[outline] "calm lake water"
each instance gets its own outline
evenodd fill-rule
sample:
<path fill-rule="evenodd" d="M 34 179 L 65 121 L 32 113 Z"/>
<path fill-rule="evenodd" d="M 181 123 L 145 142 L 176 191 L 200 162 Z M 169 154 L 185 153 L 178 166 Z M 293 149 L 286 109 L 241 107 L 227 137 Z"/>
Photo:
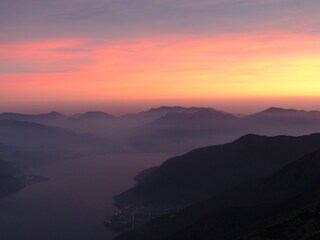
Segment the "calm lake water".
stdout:
<path fill-rule="evenodd" d="M 31 185 L 21 191 L 6 198 L 0 199 L 0 240 L 110 240 L 114 236 L 109 230 L 104 227 L 103 221 L 107 218 L 111 216 L 114 211 L 112 196 L 123 191 L 134 185 L 133 176 L 143 169 L 161 164 L 169 156 L 158 154 L 119 154 L 115 155 L 95 156 L 80 159 L 69 159 L 64 161 L 60 161 L 44 167 L 30 170 L 27 172 L 49 177 L 50 181 Z"/>

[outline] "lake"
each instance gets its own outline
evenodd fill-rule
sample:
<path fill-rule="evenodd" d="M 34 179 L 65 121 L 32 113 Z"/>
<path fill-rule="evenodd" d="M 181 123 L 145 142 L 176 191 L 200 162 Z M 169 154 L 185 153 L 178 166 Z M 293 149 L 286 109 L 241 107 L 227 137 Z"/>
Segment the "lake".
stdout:
<path fill-rule="evenodd" d="M 114 235 L 103 224 L 104 220 L 111 216 L 114 211 L 112 196 L 129 188 L 136 183 L 131 178 L 141 171 L 149 167 L 155 166 L 160 164 L 169 157 L 164 154 L 114 154 L 112 155 L 94 156 L 75 159 L 68 159 L 37 168 L 29 170 L 28 173 L 36 174 L 49 177 L 49 181 L 30 185 L 21 191 L 10 196 L 0 199 L 0 236 L 1 240 L 102 240 L 110 240 Z"/>

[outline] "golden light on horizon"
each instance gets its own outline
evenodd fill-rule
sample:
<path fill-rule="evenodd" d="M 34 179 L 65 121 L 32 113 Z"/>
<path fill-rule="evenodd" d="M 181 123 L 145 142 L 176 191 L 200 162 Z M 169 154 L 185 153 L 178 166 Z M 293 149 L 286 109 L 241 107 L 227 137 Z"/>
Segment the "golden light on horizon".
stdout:
<path fill-rule="evenodd" d="M 11 72 L 0 74 L 2 84 L 1 99 L 15 98 L 19 100 L 51 100 L 55 99 L 70 100 L 144 99 L 177 99 L 228 98 L 280 96 L 317 96 L 320 90 L 320 57 L 318 53 L 320 49 L 320 36 L 293 34 L 265 33 L 263 34 L 236 34 L 221 36 L 205 36 L 201 37 L 183 36 L 147 37 L 93 45 L 88 43 L 84 40 L 69 39 L 44 42 L 27 43 L 7 45 L 0 53 L 12 62 L 10 68 Z"/>

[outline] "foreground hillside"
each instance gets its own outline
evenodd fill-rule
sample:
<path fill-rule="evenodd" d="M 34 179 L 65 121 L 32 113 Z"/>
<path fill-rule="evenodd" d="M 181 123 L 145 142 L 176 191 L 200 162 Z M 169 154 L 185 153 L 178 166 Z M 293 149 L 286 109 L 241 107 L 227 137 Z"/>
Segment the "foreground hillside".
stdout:
<path fill-rule="evenodd" d="M 160 205 L 185 205 L 209 198 L 209 197 L 220 194 L 241 184 L 249 181 L 253 181 L 273 173 L 287 164 L 308 153 L 320 148 L 320 134 L 313 134 L 308 136 L 296 137 L 283 136 L 271 137 L 267 137 L 255 135 L 247 135 L 233 142 L 227 144 L 203 148 L 192 151 L 184 155 L 170 159 L 146 176 L 133 188 L 115 197 L 117 205 L 143 205 L 147 204 Z"/>
<path fill-rule="evenodd" d="M 279 239 L 302 240 L 316 240 L 320 239 L 320 202 L 307 207 L 288 216 L 265 228 L 259 231 L 242 238 L 239 240 L 268 240 Z"/>
<path fill-rule="evenodd" d="M 230 191 L 197 204 L 191 206 L 179 212 L 165 215 L 152 221 L 144 226 L 133 232 L 128 233 L 116 238 L 118 240 L 133 240 L 137 239 L 142 240 L 158 240 L 162 239 L 175 240 L 182 240 L 195 239 L 210 240 L 221 239 L 228 240 L 239 238 L 265 226 L 282 218 L 294 211 L 301 209 L 320 200 L 320 192 L 319 188 L 320 176 L 320 151 L 316 151 L 305 156 L 289 164 L 270 176 L 254 182 L 242 185 Z"/>
<path fill-rule="evenodd" d="M 10 163 L 3 160 L 0 160 L 0 198 L 5 196 L 11 193 L 16 192 L 20 190 L 25 187 L 25 183 L 19 179 L 15 177 L 15 175 L 20 173 L 21 172 Z"/>

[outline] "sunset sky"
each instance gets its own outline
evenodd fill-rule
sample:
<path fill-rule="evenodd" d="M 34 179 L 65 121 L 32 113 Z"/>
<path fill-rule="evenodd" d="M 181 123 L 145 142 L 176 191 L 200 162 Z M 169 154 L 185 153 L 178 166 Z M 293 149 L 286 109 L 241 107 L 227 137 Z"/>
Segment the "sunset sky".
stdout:
<path fill-rule="evenodd" d="M 55 110 L 70 111 L 78 111 L 82 108 L 100 108 L 104 110 L 121 106 L 123 111 L 154 104 L 181 105 L 204 105 L 229 109 L 233 111 L 243 112 L 270 105 L 320 109 L 320 0 L 54 0 L 0 0 L 0 111 L 18 110 L 31 111 Z"/>

